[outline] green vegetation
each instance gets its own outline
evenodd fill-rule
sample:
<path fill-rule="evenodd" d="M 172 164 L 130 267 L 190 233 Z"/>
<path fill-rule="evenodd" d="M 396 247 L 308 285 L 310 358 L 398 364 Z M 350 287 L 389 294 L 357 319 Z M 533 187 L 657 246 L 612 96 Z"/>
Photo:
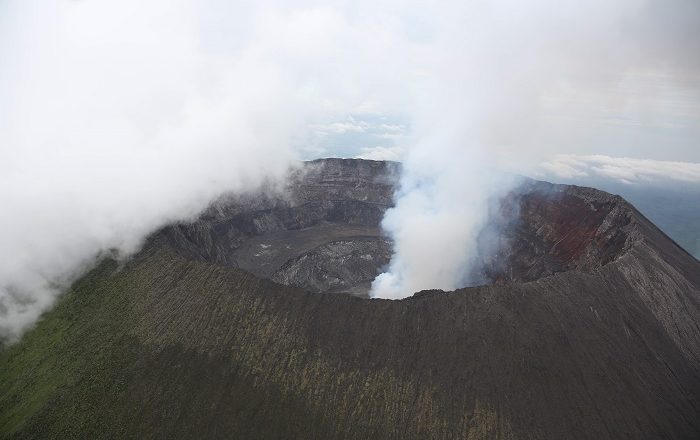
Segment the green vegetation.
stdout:
<path fill-rule="evenodd" d="M 152 245 L 135 260 L 122 269 L 113 261 L 106 261 L 75 284 L 49 313 L 19 342 L 0 353 L 0 438 L 402 438 L 411 437 L 492 438 L 498 429 L 506 439 L 510 429 L 489 410 L 460 411 L 449 417 L 439 389 L 385 366 L 367 370 L 352 362 L 345 363 L 309 340 L 305 327 L 314 314 L 298 313 L 305 300 L 320 298 L 281 287 L 234 269 L 184 260 L 165 246 Z M 301 296 L 301 302 L 279 304 L 281 298 Z"/>
<path fill-rule="evenodd" d="M 122 392 L 134 367 L 134 360 L 138 354 L 138 344 L 125 330 L 126 317 L 124 299 L 119 292 L 125 288 L 123 278 L 109 276 L 115 271 L 116 262 L 106 261 L 74 285 L 73 289 L 61 298 L 58 305 L 42 319 L 35 329 L 26 334 L 20 343 L 10 346 L 0 355 L 0 413 L 0 431 L 10 437 L 14 434 L 30 437 L 45 435 L 51 432 L 64 438 L 80 437 L 99 433 L 104 420 L 113 416 L 103 401 Z"/>

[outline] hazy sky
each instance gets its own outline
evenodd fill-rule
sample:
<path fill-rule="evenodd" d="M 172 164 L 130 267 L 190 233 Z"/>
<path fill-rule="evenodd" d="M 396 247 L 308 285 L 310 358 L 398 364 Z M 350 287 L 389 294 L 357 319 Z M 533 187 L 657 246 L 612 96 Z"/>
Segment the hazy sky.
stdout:
<path fill-rule="evenodd" d="M 304 107 L 304 115 L 295 124 L 292 145 L 298 157 L 339 156 L 398 157 L 412 145 L 411 135 L 420 101 L 441 87 L 434 83 L 444 69 L 458 66 L 455 71 L 493 56 L 498 66 L 519 65 L 519 79 L 505 85 L 511 104 L 497 103 L 503 117 L 494 118 L 480 141 L 510 156 L 524 149 L 532 162 L 545 161 L 558 154 L 602 155 L 658 160 L 700 162 L 700 54 L 700 2 L 693 0 L 624 0 L 615 2 L 566 0 L 554 6 L 542 0 L 485 2 L 347 1 L 297 1 L 229 2 L 215 0 L 109 4 L 100 0 L 62 1 L 7 1 L 0 2 L 0 80 L 2 124 L 12 131 L 33 132 L 32 146 L 56 135 L 68 136 L 66 124 L 93 115 L 88 133 L 69 133 L 92 145 L 88 135 L 111 135 L 91 148 L 117 150 L 120 143 L 143 142 L 123 136 L 151 135 L 179 120 L 193 95 L 214 100 L 223 82 L 261 83 L 275 69 L 295 95 L 294 108 Z M 256 78 L 234 77 L 232 64 L 247 56 L 252 59 L 248 74 Z M 458 78 L 449 78 L 445 88 L 459 89 Z M 18 141 L 3 139 L 5 150 Z M 53 149 L 67 148 L 56 138 Z M 290 96 L 278 98 L 289 105 Z M 44 126 L 39 134 L 33 124 Z"/>
<path fill-rule="evenodd" d="M 581 162 L 625 176 L 638 172 L 652 177 L 662 174 L 697 177 L 696 167 L 681 162 L 700 162 L 700 3 L 696 0 L 527 0 L 417 2 L 402 0 L 312 1 L 134 0 L 0 0 L 0 207 L 0 332 L 12 335 L 31 325 L 68 281 L 108 248 L 128 253 L 137 249 L 144 235 L 168 221 L 191 217 L 224 191 L 247 191 L 269 178 L 280 177 L 295 160 L 325 156 L 388 158 L 407 162 L 402 193 L 414 201 L 412 213 L 394 218 L 419 218 L 425 212 L 445 212 L 445 222 L 480 226 L 482 219 L 442 209 L 466 201 L 478 212 L 495 184 L 477 172 L 494 166 L 531 174 L 543 169 L 581 173 Z M 455 244 L 455 253 L 468 247 L 469 233 L 458 240 L 449 234 L 434 241 Z M 475 193 L 443 191 L 456 186 L 475 187 Z M 432 283 L 427 275 L 416 287 Z"/>

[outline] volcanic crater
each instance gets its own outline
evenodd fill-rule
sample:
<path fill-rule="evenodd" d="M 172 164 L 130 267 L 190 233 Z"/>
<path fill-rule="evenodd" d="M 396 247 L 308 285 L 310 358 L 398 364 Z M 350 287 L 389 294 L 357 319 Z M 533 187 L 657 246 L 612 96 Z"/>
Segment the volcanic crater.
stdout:
<path fill-rule="evenodd" d="M 367 298 L 372 280 L 388 265 L 392 251 L 392 240 L 382 231 L 381 222 L 385 212 L 392 206 L 400 164 L 391 162 L 344 159 L 321 159 L 306 163 L 292 174 L 283 188 L 276 187 L 254 194 L 224 197 L 211 206 L 196 222 L 173 225 L 163 231 L 172 246 L 185 257 L 238 268 L 282 284 L 320 293 L 346 293 Z M 480 234 L 477 260 L 471 266 L 467 283 L 471 285 L 529 281 L 569 270 L 590 271 L 616 259 L 628 249 L 631 237 L 629 206 L 623 199 L 594 189 L 552 184 L 523 178 L 516 187 L 499 200 L 490 214 L 489 225 Z"/>

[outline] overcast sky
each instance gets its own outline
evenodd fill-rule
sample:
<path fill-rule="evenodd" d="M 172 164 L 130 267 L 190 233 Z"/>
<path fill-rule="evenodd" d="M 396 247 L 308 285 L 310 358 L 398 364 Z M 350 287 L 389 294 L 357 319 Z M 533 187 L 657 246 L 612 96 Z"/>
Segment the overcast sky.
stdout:
<path fill-rule="evenodd" d="M 11 334 L 27 327 L 52 303 L 56 292 L 107 248 L 127 254 L 137 249 L 144 235 L 168 221 L 190 218 L 223 192 L 249 190 L 267 179 L 280 177 L 296 160 L 327 156 L 404 160 L 407 164 L 406 186 L 426 177 L 445 177 L 444 184 L 482 187 L 490 182 L 460 178 L 465 171 L 496 167 L 531 174 L 540 172 L 573 173 L 603 172 L 627 180 L 632 176 L 696 179 L 700 153 L 700 2 L 696 0 L 513 0 L 420 2 L 413 0 L 268 0 L 252 2 L 169 0 L 0 0 L 0 255 L 0 330 Z M 474 195 L 460 193 L 434 199 L 449 205 Z"/>
<path fill-rule="evenodd" d="M 550 160 L 557 155 L 600 155 L 682 162 L 700 162 L 700 46 L 700 2 L 693 0 L 624 0 L 616 2 L 566 0 L 555 9 L 545 1 L 450 2 L 428 3 L 412 1 L 302 1 L 226 2 L 214 0 L 139 3 L 128 1 L 115 6 L 106 1 L 7 1 L 0 2 L 0 89 L 3 99 L 0 109 L 5 155 L 23 140 L 35 150 L 50 137 L 59 152 L 69 147 L 56 134 L 78 136 L 93 149 L 116 150 L 120 143 L 144 142 L 132 136 L 151 136 L 162 128 L 175 125 L 194 95 L 207 97 L 218 94 L 222 81 L 234 82 L 231 65 L 246 55 L 259 58 L 249 71 L 285 70 L 297 101 L 291 104 L 288 96 L 279 100 L 296 108 L 304 107 L 303 119 L 295 121 L 293 149 L 301 159 L 323 156 L 398 158 L 415 142 L 411 138 L 421 94 L 429 93 L 444 66 L 477 63 L 481 54 L 458 41 L 473 39 L 485 50 L 502 51 L 504 57 L 521 57 L 521 83 L 508 84 L 511 106 L 499 104 L 503 122 L 494 117 L 481 140 L 508 157 L 526 150 L 527 165 Z M 484 18 L 500 29 L 508 24 L 502 39 L 481 30 Z M 76 133 L 79 123 L 89 119 L 90 133 Z M 103 137 L 99 143 L 87 138 L 92 134 Z M 507 40 L 516 38 L 526 42 L 518 46 Z"/>

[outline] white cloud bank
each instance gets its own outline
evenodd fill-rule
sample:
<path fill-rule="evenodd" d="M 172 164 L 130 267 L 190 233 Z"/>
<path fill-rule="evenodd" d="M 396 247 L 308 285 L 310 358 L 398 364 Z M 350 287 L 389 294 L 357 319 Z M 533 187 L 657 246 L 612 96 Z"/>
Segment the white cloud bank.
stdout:
<path fill-rule="evenodd" d="M 554 159 L 544 162 L 538 167 L 542 170 L 536 173 L 541 176 L 551 175 L 565 179 L 572 179 L 592 177 L 599 177 L 611 179 L 627 184 L 638 183 L 647 183 L 675 181 L 693 183 L 700 183 L 700 163 L 669 161 L 620 157 L 612 157 L 604 155 L 558 155 Z"/>
<path fill-rule="evenodd" d="M 389 80 L 389 74 L 366 73 L 364 66 L 376 64 L 379 56 L 397 44 L 386 33 L 384 24 L 351 19 L 342 8 L 309 3 L 265 2 L 254 4 L 180 0 L 129 1 L 21 1 L 0 1 L 0 207 L 0 339 L 14 340 L 36 321 L 74 277 L 91 265 L 99 254 L 115 249 L 122 256 L 137 250 L 145 236 L 167 222 L 193 217 L 215 198 L 226 191 L 245 191 L 284 174 L 300 154 L 297 142 L 310 122 L 366 107 L 367 96 L 381 96 L 385 102 L 394 102 L 390 92 L 378 93 Z"/>
<path fill-rule="evenodd" d="M 13 340 L 52 304 L 58 292 L 99 254 L 112 248 L 125 255 L 137 250 L 144 236 L 167 221 L 193 216 L 223 191 L 252 189 L 264 179 L 283 175 L 295 156 L 289 141 L 290 132 L 305 103 L 295 84 L 274 60 L 276 47 L 263 38 L 253 37 L 236 58 L 206 52 L 199 47 L 199 36 L 195 24 L 183 19 L 192 12 L 184 3 L 160 1 L 145 6 L 140 2 L 25 2 L 3 5 L 14 18 L 12 39 L 2 41 L 2 121 L 0 125 L 0 204 L 3 210 L 0 225 L 0 335 Z"/>

